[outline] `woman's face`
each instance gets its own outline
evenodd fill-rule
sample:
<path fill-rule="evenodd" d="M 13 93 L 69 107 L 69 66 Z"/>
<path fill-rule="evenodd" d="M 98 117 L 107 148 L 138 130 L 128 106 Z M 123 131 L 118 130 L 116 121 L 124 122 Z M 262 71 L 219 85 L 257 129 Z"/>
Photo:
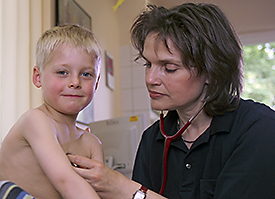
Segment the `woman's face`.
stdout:
<path fill-rule="evenodd" d="M 182 63 L 180 52 L 174 45 L 171 40 L 168 40 L 168 44 L 170 52 L 167 49 L 165 45 L 160 39 L 156 39 L 156 34 L 150 32 L 145 41 L 143 55 L 146 62 L 145 77 L 146 84 L 151 100 L 151 107 L 157 110 L 173 110 L 184 111 L 193 110 L 196 106 L 201 106 L 201 102 L 205 95 L 205 86 L 207 82 L 205 75 L 197 76 L 195 68 L 187 69 Z"/>

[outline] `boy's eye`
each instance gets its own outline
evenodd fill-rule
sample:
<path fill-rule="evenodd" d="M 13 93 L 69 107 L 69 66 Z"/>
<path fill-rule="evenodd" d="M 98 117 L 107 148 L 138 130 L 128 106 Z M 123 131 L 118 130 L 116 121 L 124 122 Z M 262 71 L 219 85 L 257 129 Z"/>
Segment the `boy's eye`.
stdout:
<path fill-rule="evenodd" d="M 91 77 L 93 75 L 91 73 L 85 72 L 81 75 L 87 77 Z"/>
<path fill-rule="evenodd" d="M 68 73 L 65 71 L 58 71 L 57 73 L 61 75 L 66 75 Z"/>

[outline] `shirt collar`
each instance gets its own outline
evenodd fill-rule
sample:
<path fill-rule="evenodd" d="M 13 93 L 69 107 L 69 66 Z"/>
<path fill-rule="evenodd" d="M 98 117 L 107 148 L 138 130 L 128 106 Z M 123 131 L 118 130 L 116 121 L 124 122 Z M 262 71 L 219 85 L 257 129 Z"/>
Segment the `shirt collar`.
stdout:
<path fill-rule="evenodd" d="M 231 131 L 232 126 L 234 122 L 237 111 L 231 111 L 233 112 L 228 112 L 224 115 L 222 115 L 214 116 L 211 123 L 210 128 L 210 133 L 211 135 L 222 132 L 225 133 L 230 133 Z"/>
<path fill-rule="evenodd" d="M 214 134 L 222 132 L 225 133 L 230 133 L 232 126 L 233 125 L 236 113 L 236 111 L 231 111 L 233 112 L 228 112 L 224 115 L 222 115 L 214 116 L 210 125 L 210 135 L 214 135 Z M 164 120 L 164 125 L 165 133 L 168 135 L 174 135 L 177 131 L 177 125 L 178 115 L 176 111 L 175 110 L 173 111 L 169 111 L 165 117 Z M 156 139 L 158 140 L 160 139 L 164 139 L 163 135 L 161 133 L 160 128 Z"/>

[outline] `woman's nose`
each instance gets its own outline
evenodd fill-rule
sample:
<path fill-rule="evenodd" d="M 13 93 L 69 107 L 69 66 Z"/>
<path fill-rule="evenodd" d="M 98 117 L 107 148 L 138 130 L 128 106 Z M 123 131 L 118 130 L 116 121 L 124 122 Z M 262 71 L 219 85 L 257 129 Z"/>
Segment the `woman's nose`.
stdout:
<path fill-rule="evenodd" d="M 71 76 L 70 79 L 69 83 L 69 87 L 72 88 L 78 89 L 81 88 L 81 85 L 79 77 L 73 76 Z"/>
<path fill-rule="evenodd" d="M 145 79 L 147 86 L 148 84 L 155 85 L 160 85 L 161 83 L 160 75 L 157 67 L 149 67 L 151 68 L 146 68 L 145 75 Z"/>

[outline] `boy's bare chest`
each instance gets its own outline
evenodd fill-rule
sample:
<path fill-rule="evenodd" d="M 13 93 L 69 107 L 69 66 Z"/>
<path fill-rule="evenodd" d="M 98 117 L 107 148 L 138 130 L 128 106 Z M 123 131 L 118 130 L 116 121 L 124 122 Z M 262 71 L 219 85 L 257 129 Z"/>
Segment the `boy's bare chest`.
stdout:
<path fill-rule="evenodd" d="M 77 155 L 81 155 L 89 158 L 91 157 L 91 153 L 89 148 L 85 143 L 85 142 L 82 137 L 75 139 L 71 139 L 64 142 L 64 141 L 59 142 L 61 146 L 65 153 L 65 154 L 69 153 Z"/>
<path fill-rule="evenodd" d="M 63 126 L 64 125 L 55 124 L 56 126 L 56 136 L 60 145 L 65 153 L 65 154 L 69 153 L 73 154 L 80 155 L 90 158 L 91 156 L 90 148 L 88 147 L 86 142 L 85 139 L 85 134 L 86 132 L 80 129 L 71 130 Z"/>

